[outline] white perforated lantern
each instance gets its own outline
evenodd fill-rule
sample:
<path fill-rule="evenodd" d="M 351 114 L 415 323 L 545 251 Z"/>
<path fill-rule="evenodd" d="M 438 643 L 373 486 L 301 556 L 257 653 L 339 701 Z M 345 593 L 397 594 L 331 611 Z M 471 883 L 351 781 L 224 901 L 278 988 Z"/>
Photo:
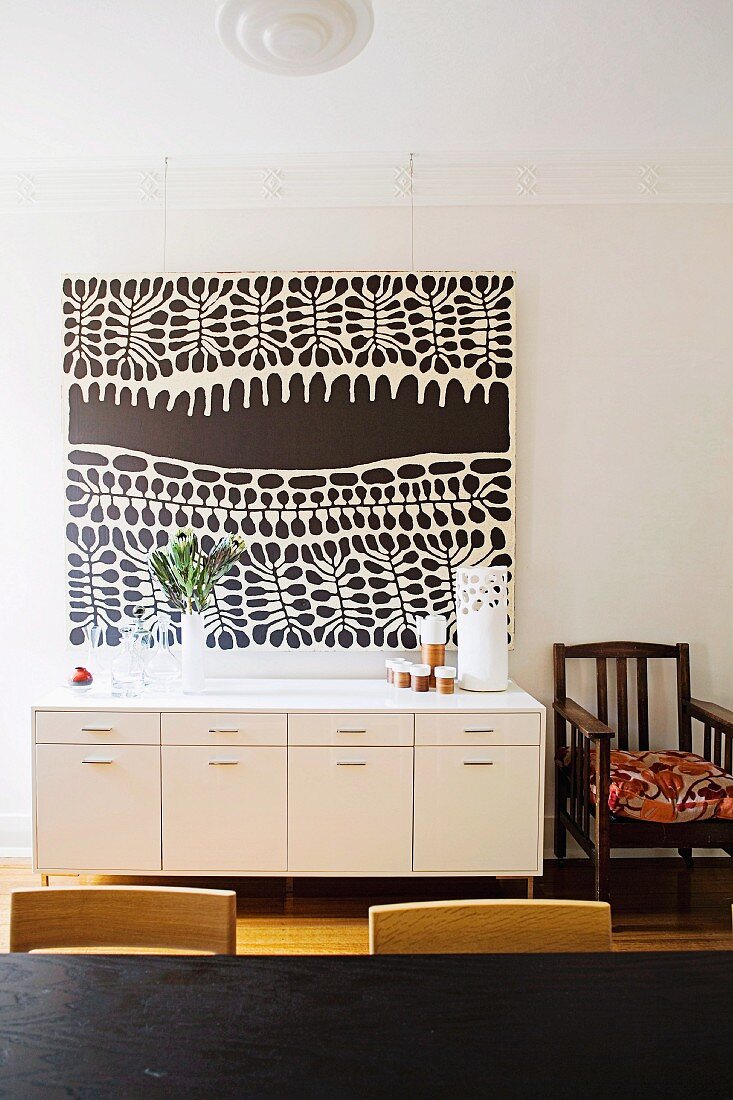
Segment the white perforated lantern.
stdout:
<path fill-rule="evenodd" d="M 465 690 L 482 691 L 504 691 L 508 684 L 508 573 L 505 567 L 458 568 L 456 575 L 458 670 L 459 686 Z"/>

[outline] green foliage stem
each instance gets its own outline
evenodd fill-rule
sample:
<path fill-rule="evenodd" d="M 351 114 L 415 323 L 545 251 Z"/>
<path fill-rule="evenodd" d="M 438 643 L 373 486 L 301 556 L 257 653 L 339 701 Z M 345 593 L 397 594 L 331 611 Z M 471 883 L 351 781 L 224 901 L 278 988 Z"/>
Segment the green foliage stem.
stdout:
<path fill-rule="evenodd" d="M 189 529 L 179 529 L 166 547 L 152 551 L 149 556 L 150 567 L 172 607 L 187 613 L 200 612 L 206 608 L 215 585 L 246 553 L 246 541 L 238 535 L 227 536 L 218 541 L 209 554 L 202 552 L 196 533 Z"/>

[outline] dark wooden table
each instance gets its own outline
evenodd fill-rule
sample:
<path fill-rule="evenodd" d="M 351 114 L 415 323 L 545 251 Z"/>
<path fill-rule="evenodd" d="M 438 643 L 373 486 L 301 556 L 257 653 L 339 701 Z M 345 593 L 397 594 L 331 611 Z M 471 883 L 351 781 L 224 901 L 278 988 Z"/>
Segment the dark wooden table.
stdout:
<path fill-rule="evenodd" d="M 708 952 L 561 956 L 343 957 L 181 957 L 7 956 L 0 958 L 0 1096 L 89 1097 L 369 1096 L 614 1097 L 722 1096 L 731 1094 L 733 954 Z"/>

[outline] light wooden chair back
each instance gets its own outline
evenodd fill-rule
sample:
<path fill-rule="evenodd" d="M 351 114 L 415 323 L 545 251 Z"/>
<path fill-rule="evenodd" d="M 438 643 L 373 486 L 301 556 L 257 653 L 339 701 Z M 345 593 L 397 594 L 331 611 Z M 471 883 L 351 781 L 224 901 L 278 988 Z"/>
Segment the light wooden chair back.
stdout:
<path fill-rule="evenodd" d="M 507 900 L 481 900 L 477 901 L 444 901 L 373 906 L 369 911 L 370 954 L 529 953 L 572 952 L 603 952 L 611 950 L 611 912 L 608 903 L 579 901 Z"/>
<path fill-rule="evenodd" d="M 232 891 L 162 887 L 85 886 L 66 888 L 19 889 L 12 892 L 10 907 L 10 952 L 19 952 L 59 948 L 145 948 L 203 952 L 232 955 L 236 953 L 236 894 Z"/>

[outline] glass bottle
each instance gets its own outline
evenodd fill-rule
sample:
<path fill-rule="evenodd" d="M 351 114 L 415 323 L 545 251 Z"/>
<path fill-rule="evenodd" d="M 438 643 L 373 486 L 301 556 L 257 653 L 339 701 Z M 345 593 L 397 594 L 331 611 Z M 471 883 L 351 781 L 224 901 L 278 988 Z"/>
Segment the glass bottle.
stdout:
<path fill-rule="evenodd" d="M 87 624 L 83 629 L 85 641 L 85 651 L 86 665 L 96 677 L 98 670 L 97 666 L 97 655 L 102 642 L 103 633 L 102 627 L 95 622 Z"/>
<path fill-rule="evenodd" d="M 136 639 L 143 667 L 144 683 L 147 683 L 147 667 L 150 660 L 155 643 L 154 635 L 145 621 L 146 609 L 142 604 L 137 604 L 132 611 Z"/>
<path fill-rule="evenodd" d="M 142 692 L 144 684 L 144 666 L 139 636 L 135 625 L 128 624 L 120 627 L 121 643 L 118 653 L 113 660 L 111 673 L 112 685 L 112 697 L 118 697 L 129 698 L 139 696 Z"/>
<path fill-rule="evenodd" d="M 108 656 L 105 652 L 105 634 L 102 626 L 94 622 L 84 626 L 86 667 L 92 672 L 95 693 L 109 693 L 110 685 Z"/>
<path fill-rule="evenodd" d="M 174 637 L 174 633 L 170 617 L 161 613 L 157 618 L 153 631 L 155 642 L 154 648 L 146 666 L 145 675 L 147 685 L 154 691 L 158 693 L 169 693 L 181 677 L 181 669 L 178 661 L 171 649 L 171 644 Z"/>

